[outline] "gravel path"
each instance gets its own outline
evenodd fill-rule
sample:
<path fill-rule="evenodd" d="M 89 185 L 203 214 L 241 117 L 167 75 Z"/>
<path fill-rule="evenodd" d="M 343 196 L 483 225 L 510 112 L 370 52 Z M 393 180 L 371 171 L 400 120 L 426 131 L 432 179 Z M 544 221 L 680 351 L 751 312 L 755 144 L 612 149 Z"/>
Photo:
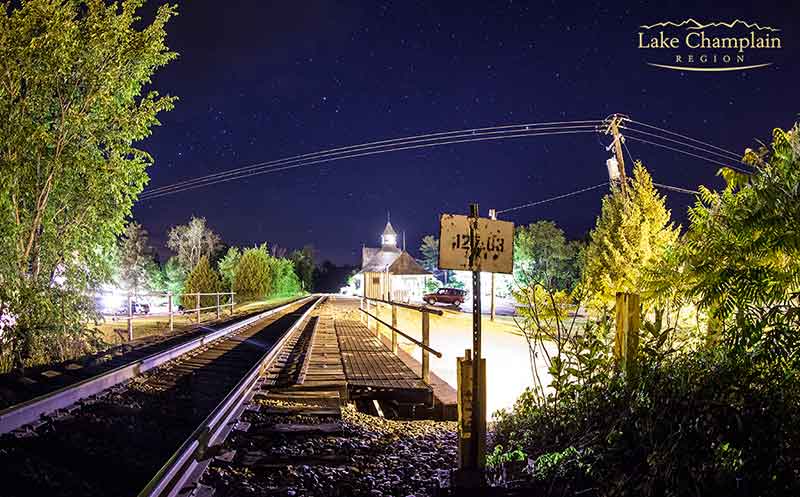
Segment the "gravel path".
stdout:
<path fill-rule="evenodd" d="M 216 459 L 204 477 L 203 483 L 216 489 L 215 496 L 371 496 L 430 496 L 439 479 L 439 470 L 450 470 L 457 465 L 457 449 L 456 422 L 388 420 L 360 413 L 353 406 L 344 406 L 341 418 L 328 416 L 276 416 L 249 412 L 247 420 L 251 425 L 249 432 L 235 432 L 225 446 L 237 451 L 232 463 Z M 336 432 L 306 434 L 270 433 L 270 427 L 280 423 L 318 424 L 329 427 L 334 423 L 340 427 Z M 262 408 L 278 407 L 274 401 L 260 400 Z"/>

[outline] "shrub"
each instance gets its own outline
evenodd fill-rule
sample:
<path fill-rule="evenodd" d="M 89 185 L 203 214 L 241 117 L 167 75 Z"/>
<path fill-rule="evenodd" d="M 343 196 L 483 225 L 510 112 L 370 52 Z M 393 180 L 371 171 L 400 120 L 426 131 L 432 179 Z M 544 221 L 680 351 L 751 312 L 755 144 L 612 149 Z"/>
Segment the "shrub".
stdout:
<path fill-rule="evenodd" d="M 512 411 L 498 413 L 494 440 L 505 447 L 518 447 L 534 461 L 533 470 L 515 476 L 544 495 L 584 492 L 589 495 L 797 495 L 800 489 L 797 470 L 800 466 L 800 455 L 796 449 L 800 444 L 800 376 L 795 368 L 784 368 L 753 355 L 731 355 L 717 348 L 699 353 L 674 357 L 659 366 L 644 363 L 639 381 L 631 386 L 615 375 L 605 382 L 583 386 L 572 397 L 562 397 L 556 407 L 542 409 L 528 396 L 522 396 Z"/>

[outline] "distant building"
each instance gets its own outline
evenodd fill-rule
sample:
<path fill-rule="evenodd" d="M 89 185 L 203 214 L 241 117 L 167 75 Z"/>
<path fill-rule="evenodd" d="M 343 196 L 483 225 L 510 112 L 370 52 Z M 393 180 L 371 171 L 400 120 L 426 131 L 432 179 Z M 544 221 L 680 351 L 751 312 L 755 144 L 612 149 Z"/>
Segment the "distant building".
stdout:
<path fill-rule="evenodd" d="M 427 271 L 409 254 L 397 247 L 397 233 L 388 220 L 386 226 L 381 237 L 381 248 L 363 247 L 361 270 L 357 275 L 354 284 L 359 295 L 373 298 L 403 302 L 421 301 L 424 293 L 425 281 L 433 275 Z"/>

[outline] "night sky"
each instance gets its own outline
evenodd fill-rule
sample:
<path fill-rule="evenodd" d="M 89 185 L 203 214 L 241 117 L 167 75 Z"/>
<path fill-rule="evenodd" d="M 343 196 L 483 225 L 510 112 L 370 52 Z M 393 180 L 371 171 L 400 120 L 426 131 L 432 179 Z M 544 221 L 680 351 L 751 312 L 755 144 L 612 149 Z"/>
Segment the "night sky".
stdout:
<path fill-rule="evenodd" d="M 700 7 L 689 1 L 681 4 L 606 2 L 425 2 L 219 1 L 193 0 L 180 5 L 180 15 L 167 26 L 169 46 L 181 57 L 158 73 L 153 83 L 160 92 L 180 96 L 175 110 L 161 116 L 162 125 L 140 146 L 154 156 L 150 188 L 264 161 L 336 147 L 424 133 L 509 124 L 602 118 L 616 112 L 739 152 L 761 140 L 768 142 L 773 127 L 788 127 L 797 119 L 800 41 L 800 2 L 731 2 L 729 7 Z M 467 213 L 469 202 L 479 202 L 483 215 L 489 207 L 502 209 L 605 182 L 608 136 L 579 134 L 493 141 L 391 153 L 288 170 L 139 202 L 133 211 L 163 255 L 168 227 L 186 222 L 191 215 L 202 216 L 230 245 L 249 245 L 266 241 L 291 249 L 312 243 L 320 260 L 356 264 L 362 244 L 376 245 L 389 211 L 396 230 L 406 232 L 409 250 L 415 255 L 422 235 L 437 233 L 440 212 Z M 639 24 L 690 18 L 705 20 L 745 19 L 780 28 L 784 47 L 769 56 L 774 65 L 757 70 L 721 73 L 680 72 L 646 66 L 646 56 L 636 47 Z M 630 154 L 644 160 L 655 181 L 681 187 L 718 186 L 717 165 L 629 140 Z M 595 222 L 604 188 L 560 201 L 511 213 L 504 217 L 518 224 L 544 219 L 555 220 L 571 237 L 582 238 Z M 691 195 L 667 193 L 674 218 L 683 223 Z"/>

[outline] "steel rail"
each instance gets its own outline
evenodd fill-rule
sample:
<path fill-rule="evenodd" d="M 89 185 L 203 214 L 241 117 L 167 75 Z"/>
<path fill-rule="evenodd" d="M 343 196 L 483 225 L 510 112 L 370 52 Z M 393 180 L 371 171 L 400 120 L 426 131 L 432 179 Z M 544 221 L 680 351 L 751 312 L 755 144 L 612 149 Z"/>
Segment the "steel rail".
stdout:
<path fill-rule="evenodd" d="M 223 443 L 228 433 L 232 430 L 231 421 L 242 414 L 245 401 L 259 381 L 263 371 L 269 369 L 277 358 L 283 347 L 296 330 L 305 323 L 314 309 L 326 299 L 321 295 L 263 356 L 251 368 L 247 373 L 168 460 L 138 495 L 138 497 L 174 497 L 180 495 L 188 495 L 186 486 L 200 478 L 212 459 L 213 449 Z"/>
<path fill-rule="evenodd" d="M 306 301 L 312 297 L 308 296 L 260 313 L 228 326 L 167 349 L 78 382 L 10 407 L 0 410 L 0 434 L 6 433 L 37 420 L 43 415 L 69 406 L 82 399 L 96 394 L 163 364 L 184 354 L 283 310 L 292 305 Z"/>

